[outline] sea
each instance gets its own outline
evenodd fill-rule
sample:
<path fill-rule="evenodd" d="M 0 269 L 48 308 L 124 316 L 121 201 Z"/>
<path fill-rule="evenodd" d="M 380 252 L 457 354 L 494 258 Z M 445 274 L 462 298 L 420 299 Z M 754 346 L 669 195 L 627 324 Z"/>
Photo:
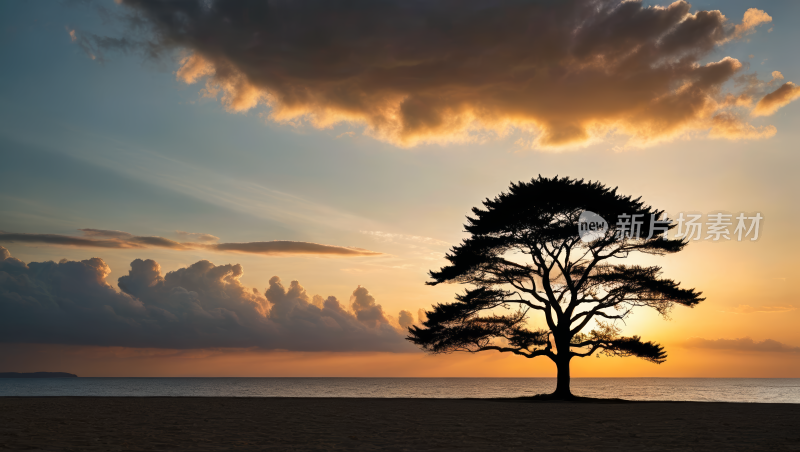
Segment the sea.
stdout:
<path fill-rule="evenodd" d="M 513 398 L 553 392 L 556 383 L 554 378 L 203 378 L 103 378 L 79 377 L 75 378 L 0 378 L 0 396 L 38 397 L 43 396 L 112 396 L 135 397 L 330 397 L 363 398 Z M 572 393 L 578 396 L 646 401 L 688 401 L 774 403 L 800 403 L 800 379 L 723 378 L 572 378 Z"/>

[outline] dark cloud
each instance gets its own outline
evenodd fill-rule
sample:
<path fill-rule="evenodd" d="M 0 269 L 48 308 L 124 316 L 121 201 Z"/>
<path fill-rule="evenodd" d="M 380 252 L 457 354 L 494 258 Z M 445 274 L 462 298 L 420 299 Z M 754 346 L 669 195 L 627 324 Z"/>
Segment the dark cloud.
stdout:
<path fill-rule="evenodd" d="M 679 0 L 665 7 L 647 6 L 637 1 L 603 0 L 524 1 L 446 0 L 331 1 L 327 0 L 220 1 L 208 0 L 184 1 L 122 0 L 142 37 L 155 54 L 177 50 L 184 56 L 176 76 L 185 83 L 204 81 L 203 96 L 220 98 L 225 108 L 233 112 L 247 111 L 261 104 L 269 106 L 272 120 L 293 123 L 302 119 L 321 129 L 343 121 L 366 125 L 366 134 L 406 147 L 422 142 L 445 142 L 481 139 L 502 134 L 515 127 L 532 133 L 530 144 L 541 147 L 586 143 L 612 132 L 627 134 L 632 145 L 651 143 L 696 130 L 712 130 L 715 138 L 761 138 L 774 135 L 774 130 L 747 124 L 748 108 L 723 102 L 730 93 L 722 86 L 742 71 L 744 65 L 732 57 L 705 64 L 712 52 L 725 43 L 753 33 L 758 26 L 773 19 L 765 12 L 751 7 L 737 25 L 718 11 L 691 11 L 691 4 Z"/>
<path fill-rule="evenodd" d="M 138 259 L 132 262 L 129 274 L 119 278 L 119 293 L 104 280 L 111 271 L 102 259 L 96 258 L 80 261 L 25 263 L 11 256 L 6 248 L 0 247 L 0 342 L 170 348 L 247 347 L 309 351 L 413 351 L 400 333 L 390 325 L 373 299 L 368 307 L 373 310 L 372 322 L 364 322 L 333 297 L 328 297 L 318 306 L 312 303 L 302 286 L 295 280 L 286 289 L 277 277 L 272 278 L 264 294 L 242 285 L 240 279 L 244 272 L 241 265 L 215 265 L 205 260 L 163 275 L 157 261 Z"/>
<path fill-rule="evenodd" d="M 352 257 L 357 256 L 378 256 L 383 254 L 360 248 L 345 247 L 312 243 L 308 242 L 286 241 L 252 242 L 211 244 L 207 243 L 177 242 L 166 238 L 155 236 L 135 236 L 126 232 L 113 230 L 85 229 L 80 229 L 87 237 L 78 237 L 54 234 L 0 233 L 0 243 L 11 243 L 15 242 L 82 247 L 111 248 L 139 248 L 156 247 L 177 250 L 204 249 L 223 252 L 236 252 L 266 255 L 307 255 Z M 183 234 L 200 242 L 204 241 L 219 240 L 215 236 L 208 234 L 183 232 Z"/>
<path fill-rule="evenodd" d="M 689 348 L 697 348 L 744 351 L 763 352 L 773 352 L 800 353 L 800 347 L 791 346 L 771 339 L 767 339 L 763 341 L 757 342 L 750 338 L 728 339 L 718 339 L 714 340 L 699 338 L 691 338 L 682 345 Z"/>
<path fill-rule="evenodd" d="M 373 327 L 383 324 L 388 324 L 388 321 L 384 314 L 382 307 L 376 303 L 375 298 L 369 294 L 368 290 L 364 287 L 359 286 L 352 294 L 351 299 L 352 307 L 358 321 L 368 326 Z"/>
<path fill-rule="evenodd" d="M 341 350 L 359 350 L 376 347 L 380 348 L 385 346 L 373 346 L 362 343 L 362 341 L 376 340 L 384 343 L 393 341 L 401 335 L 390 324 L 383 315 L 381 308 L 377 306 L 379 313 L 373 322 L 362 321 L 356 306 L 352 306 L 356 315 L 348 311 L 339 300 L 332 296 L 327 297 L 320 306 L 315 305 L 297 281 L 292 281 L 287 290 L 277 276 L 269 280 L 269 287 L 264 294 L 271 304 L 270 319 L 277 323 L 288 339 L 297 347 L 301 344 L 306 350 L 314 344 L 324 343 L 334 337 L 340 337 L 342 342 Z M 400 344 L 393 344 L 394 349 L 404 349 Z M 282 348 L 287 348 L 290 344 L 285 344 Z"/>
<path fill-rule="evenodd" d="M 150 236 L 152 237 L 137 236 L 121 231 L 89 229 L 79 229 L 88 237 L 78 237 L 55 234 L 0 233 L 0 242 L 12 242 L 33 243 L 82 247 L 111 248 L 136 248 L 157 247 L 181 250 L 189 248 L 183 244 L 162 237 Z"/>
<path fill-rule="evenodd" d="M 17 233 L 10 233 L 0 232 L 0 242 L 9 243 L 19 242 L 24 243 L 35 243 L 51 245 L 60 245 L 82 247 L 113 248 L 142 248 L 139 244 L 116 240 L 103 240 L 54 234 L 39 234 Z"/>

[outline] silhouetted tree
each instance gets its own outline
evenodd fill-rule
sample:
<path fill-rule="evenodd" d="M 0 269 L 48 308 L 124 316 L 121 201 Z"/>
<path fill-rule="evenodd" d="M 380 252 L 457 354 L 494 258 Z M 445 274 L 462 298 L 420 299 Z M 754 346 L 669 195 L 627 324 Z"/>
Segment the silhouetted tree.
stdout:
<path fill-rule="evenodd" d="M 661 268 L 656 266 L 625 265 L 619 260 L 637 252 L 654 255 L 676 253 L 686 246 L 687 240 L 667 238 L 665 232 L 675 224 L 660 220 L 664 213 L 628 196 L 623 196 L 599 183 L 565 178 L 544 178 L 540 176 L 527 183 L 512 184 L 508 192 L 483 202 L 484 209 L 473 208 L 465 228 L 472 235 L 453 248 L 445 257 L 451 264 L 429 274 L 432 280 L 425 284 L 460 283 L 474 285 L 450 304 L 437 304 L 428 312 L 422 328 L 411 326 L 407 339 L 431 353 L 495 351 L 512 353 L 529 358 L 546 356 L 556 364 L 558 374 L 555 398 L 570 398 L 570 360 L 574 357 L 586 357 L 596 352 L 616 356 L 634 356 L 656 363 L 665 362 L 667 355 L 661 345 L 643 341 L 639 336 L 623 337 L 615 323 L 626 318 L 635 307 L 651 307 L 665 318 L 675 304 L 692 307 L 704 299 L 693 289 L 683 289 L 673 280 L 660 278 Z M 592 241 L 582 241 L 578 233 L 580 215 L 588 210 L 608 221 L 608 231 L 596 233 Z M 540 312 L 546 321 L 547 329 L 532 330 L 527 327 L 528 313 Z M 616 224 L 623 215 L 638 215 L 631 223 L 642 221 L 638 238 L 629 226 Z M 598 326 L 587 333 L 580 333 L 594 318 Z"/>

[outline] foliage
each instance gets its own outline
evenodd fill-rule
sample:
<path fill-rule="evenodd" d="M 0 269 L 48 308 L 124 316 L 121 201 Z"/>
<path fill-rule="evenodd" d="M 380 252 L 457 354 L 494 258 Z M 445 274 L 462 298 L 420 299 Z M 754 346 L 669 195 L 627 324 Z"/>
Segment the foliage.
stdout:
<path fill-rule="evenodd" d="M 444 256 L 451 264 L 430 273 L 431 280 L 426 284 L 459 283 L 474 286 L 458 296 L 453 303 L 435 305 L 422 325 L 410 327 L 408 339 L 425 350 L 434 353 L 496 351 L 513 353 L 527 357 L 547 356 L 561 366 L 572 358 L 589 356 L 597 352 L 612 356 L 634 356 L 656 363 L 665 362 L 667 354 L 659 344 L 644 341 L 638 336 L 623 337 L 615 323 L 628 317 L 634 308 L 647 307 L 666 317 L 675 305 L 693 307 L 704 299 L 698 291 L 683 288 L 675 281 L 661 277 L 661 268 L 657 266 L 624 265 L 618 262 L 634 253 L 664 255 L 679 252 L 687 245 L 687 241 L 652 233 L 663 213 L 629 196 L 624 196 L 598 182 L 538 176 L 529 182 L 512 183 L 508 192 L 483 202 L 483 208 L 474 208 L 465 227 L 470 236 Z M 610 222 L 605 234 L 586 244 L 578 235 L 578 218 L 585 211 L 592 211 Z M 640 215 L 642 235 L 625 234 L 615 222 L 620 215 Z M 548 328 L 528 330 L 528 315 L 539 311 Z M 586 334 L 580 332 L 594 319 L 598 326 Z"/>

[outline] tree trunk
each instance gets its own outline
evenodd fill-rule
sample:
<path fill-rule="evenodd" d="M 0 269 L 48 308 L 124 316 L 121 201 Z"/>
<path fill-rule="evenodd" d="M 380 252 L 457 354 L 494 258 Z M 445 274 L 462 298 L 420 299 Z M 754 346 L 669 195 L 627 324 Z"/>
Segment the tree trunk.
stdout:
<path fill-rule="evenodd" d="M 561 399 L 569 399 L 573 397 L 570 388 L 570 356 L 561 357 L 563 356 L 557 356 L 556 364 L 557 366 L 557 387 L 553 395 L 555 397 Z M 564 353 L 566 356 L 569 352 Z M 563 355 L 560 352 L 559 355 Z"/>

